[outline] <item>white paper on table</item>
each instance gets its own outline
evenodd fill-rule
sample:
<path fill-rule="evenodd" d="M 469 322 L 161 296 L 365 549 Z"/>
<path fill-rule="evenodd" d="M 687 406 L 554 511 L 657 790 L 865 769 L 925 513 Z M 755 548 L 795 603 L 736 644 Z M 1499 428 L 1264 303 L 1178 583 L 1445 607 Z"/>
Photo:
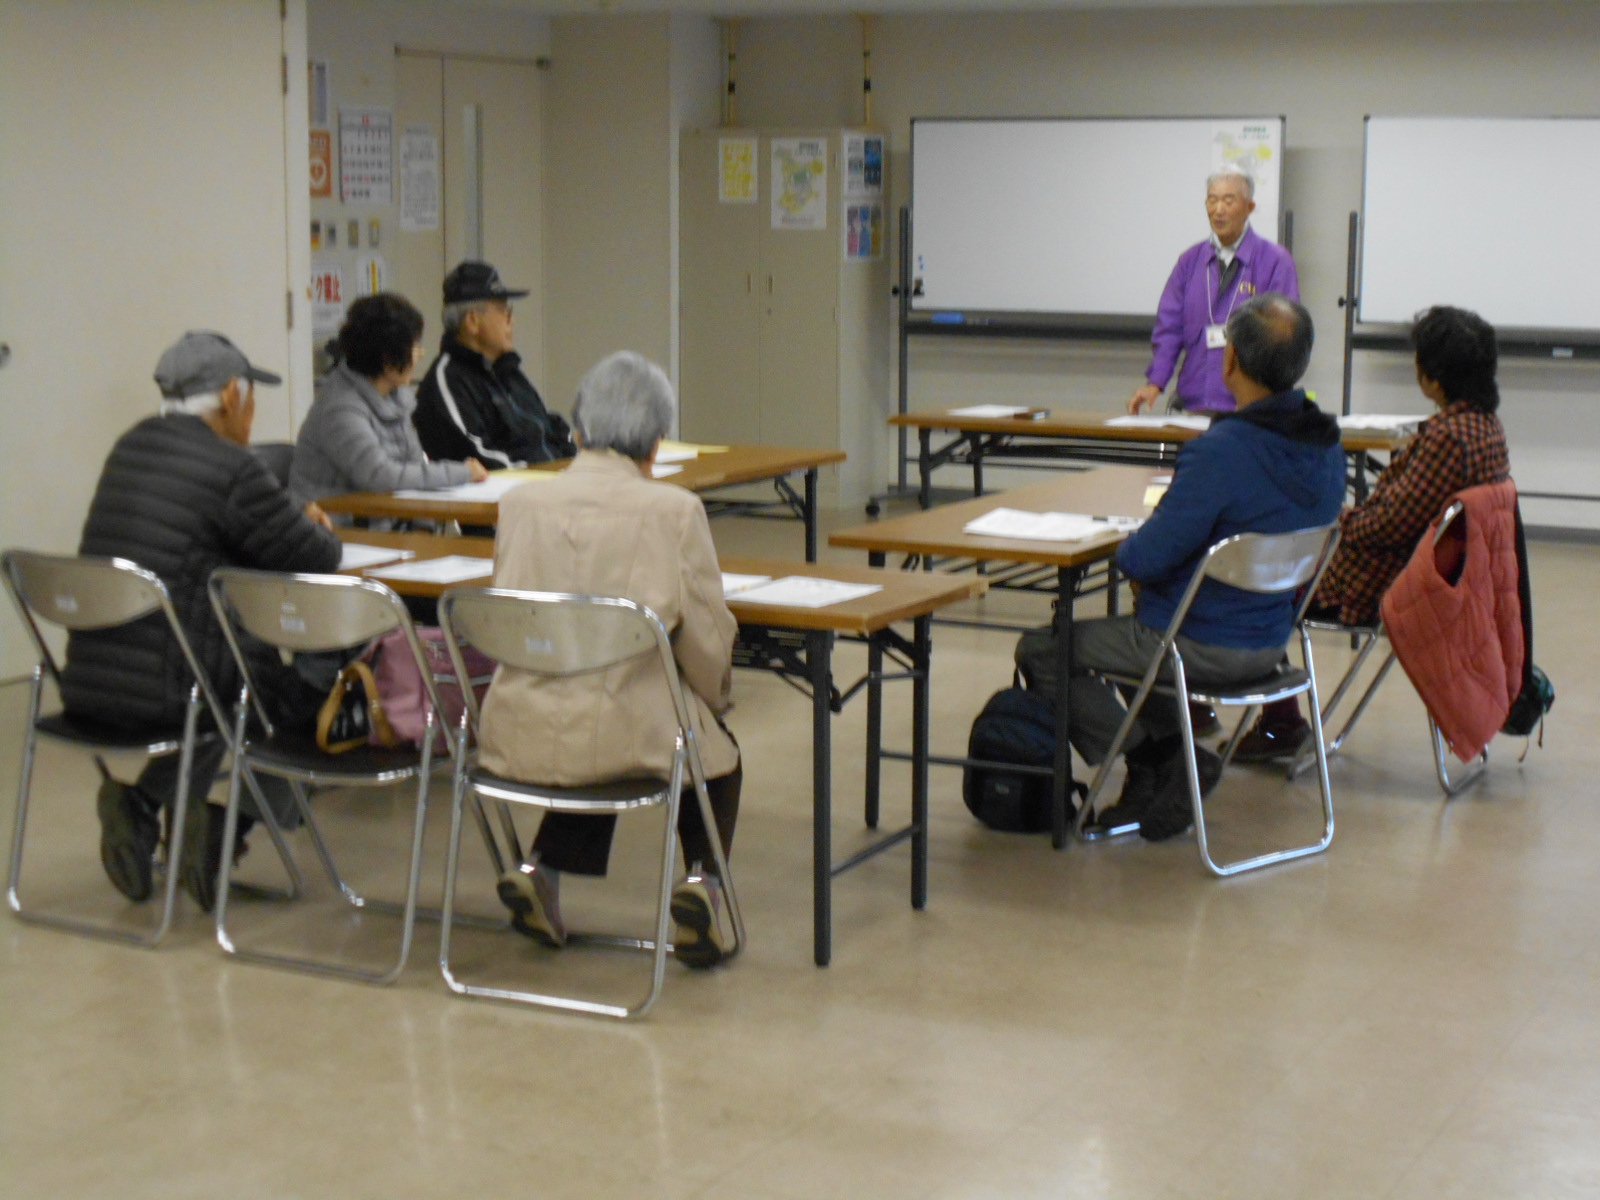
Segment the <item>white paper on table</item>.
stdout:
<path fill-rule="evenodd" d="M 1013 417 L 1034 411 L 1030 407 L 993 404 L 978 404 L 949 410 L 948 415 L 975 418 L 1000 418 Z"/>
<path fill-rule="evenodd" d="M 668 447 L 664 442 L 658 449 L 655 460 L 657 464 L 666 464 L 679 463 L 697 458 L 699 454 L 698 448 L 691 446 L 684 445 Z"/>
<path fill-rule="evenodd" d="M 393 495 L 400 499 L 443 500 L 471 502 L 498 502 L 509 491 L 525 483 L 556 478 L 555 472 L 493 472 L 488 479 L 478 482 L 470 482 L 439 489 L 406 489 L 394 491 Z"/>
<path fill-rule="evenodd" d="M 772 576 L 764 575 L 754 575 L 723 572 L 722 577 L 723 595 L 727 597 L 745 590 L 770 581 Z"/>
<path fill-rule="evenodd" d="M 1413 415 L 1381 414 L 1346 414 L 1338 417 L 1338 423 L 1341 429 L 1376 430 L 1397 434 L 1414 433 L 1425 418 Z"/>
<path fill-rule="evenodd" d="M 1080 541 L 1115 531 L 1128 531 L 1139 528 L 1143 519 L 1117 516 L 1102 517 L 1060 512 L 1033 512 L 1000 507 L 966 524 L 963 528 L 966 533 L 982 536 L 1041 541 Z"/>
<path fill-rule="evenodd" d="M 361 543 L 352 543 L 343 544 L 339 569 L 340 571 L 360 569 L 384 563 L 411 559 L 415 557 L 414 551 L 397 549 Z"/>
<path fill-rule="evenodd" d="M 430 559 L 419 560 L 368 569 L 363 573 L 374 577 L 445 584 L 489 577 L 493 574 L 494 563 L 492 559 L 457 555 L 449 555 Z"/>
<path fill-rule="evenodd" d="M 788 576 L 752 587 L 737 594 L 736 599 L 741 602 L 785 607 L 820 608 L 869 595 L 882 590 L 881 585 L 859 584 L 805 576 Z"/>
<path fill-rule="evenodd" d="M 1157 416 L 1135 415 L 1126 415 L 1109 418 L 1104 422 L 1108 427 L 1127 428 L 1160 428 L 1175 427 L 1204 431 L 1211 427 L 1212 417 L 1193 414 L 1168 414 Z"/>
<path fill-rule="evenodd" d="M 658 462 L 652 466 L 652 477 L 658 479 L 679 473 L 683 470 L 682 466 L 678 464 L 665 464 Z"/>

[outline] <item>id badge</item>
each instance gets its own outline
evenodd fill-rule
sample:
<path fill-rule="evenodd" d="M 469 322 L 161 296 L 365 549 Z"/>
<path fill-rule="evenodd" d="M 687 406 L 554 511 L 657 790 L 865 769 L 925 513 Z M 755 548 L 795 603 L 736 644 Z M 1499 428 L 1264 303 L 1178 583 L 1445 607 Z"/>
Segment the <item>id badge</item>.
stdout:
<path fill-rule="evenodd" d="M 1205 327 L 1205 341 L 1207 349 L 1220 349 L 1226 345 L 1226 326 L 1221 324 L 1212 324 Z"/>

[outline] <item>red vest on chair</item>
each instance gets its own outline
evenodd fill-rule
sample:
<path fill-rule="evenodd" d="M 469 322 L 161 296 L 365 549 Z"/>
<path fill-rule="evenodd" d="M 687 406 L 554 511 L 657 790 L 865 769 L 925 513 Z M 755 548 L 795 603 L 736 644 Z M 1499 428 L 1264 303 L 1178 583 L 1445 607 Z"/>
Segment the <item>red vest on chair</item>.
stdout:
<path fill-rule="evenodd" d="M 1464 762 L 1474 759 L 1503 725 L 1521 684 L 1524 653 L 1515 544 L 1516 489 L 1510 480 L 1466 489 L 1456 495 L 1466 509 L 1439 540 L 1436 519 L 1382 600 L 1382 616 L 1392 647 L 1452 752 Z"/>

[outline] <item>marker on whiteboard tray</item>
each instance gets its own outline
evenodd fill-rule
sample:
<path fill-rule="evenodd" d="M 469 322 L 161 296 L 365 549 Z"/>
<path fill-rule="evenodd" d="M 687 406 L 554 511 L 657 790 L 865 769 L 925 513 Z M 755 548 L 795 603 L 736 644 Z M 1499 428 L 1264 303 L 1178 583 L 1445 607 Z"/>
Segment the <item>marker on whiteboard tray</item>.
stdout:
<path fill-rule="evenodd" d="M 934 312 L 930 318 L 933 323 L 951 325 L 963 324 L 965 320 L 964 314 L 960 312 Z"/>

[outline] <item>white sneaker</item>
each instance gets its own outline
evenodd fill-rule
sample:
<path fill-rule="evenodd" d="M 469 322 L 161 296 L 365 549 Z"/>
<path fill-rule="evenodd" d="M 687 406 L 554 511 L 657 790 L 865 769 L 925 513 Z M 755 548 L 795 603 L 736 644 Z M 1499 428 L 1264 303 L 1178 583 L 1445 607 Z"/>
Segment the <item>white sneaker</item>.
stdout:
<path fill-rule="evenodd" d="M 558 949 L 566 945 L 567 935 L 559 910 L 558 886 L 555 874 L 539 865 L 528 869 L 515 869 L 504 874 L 497 885 L 498 896 L 511 913 L 511 925 L 519 932 L 551 948 Z"/>

